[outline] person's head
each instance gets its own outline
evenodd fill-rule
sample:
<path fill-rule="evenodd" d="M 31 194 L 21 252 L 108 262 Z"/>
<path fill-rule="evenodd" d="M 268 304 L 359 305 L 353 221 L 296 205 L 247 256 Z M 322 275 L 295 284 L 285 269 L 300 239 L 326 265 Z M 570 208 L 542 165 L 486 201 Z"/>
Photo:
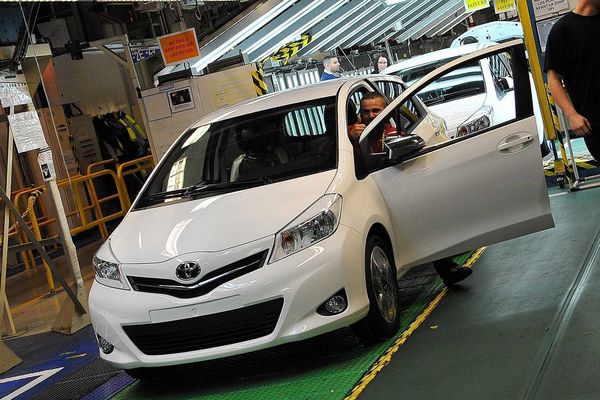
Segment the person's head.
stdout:
<path fill-rule="evenodd" d="M 597 15 L 600 10 L 600 0 L 578 0 L 577 5 L 574 11 L 578 14 L 588 16 Z"/>
<path fill-rule="evenodd" d="M 382 72 L 388 65 L 388 60 L 386 56 L 382 54 L 380 54 L 377 58 L 377 65 L 376 69 L 378 72 Z"/>
<path fill-rule="evenodd" d="M 340 64 L 336 56 L 326 56 L 323 61 L 323 66 L 324 64 L 325 69 L 331 72 L 339 72 L 340 66 Z"/>
<path fill-rule="evenodd" d="M 376 118 L 379 114 L 386 106 L 385 102 L 385 98 L 380 93 L 374 92 L 368 92 L 362 97 L 360 104 L 360 111 L 361 121 L 364 125 L 368 125 L 372 120 Z"/>
<path fill-rule="evenodd" d="M 596 11 L 600 11 L 600 0 L 590 0 L 590 2 L 592 5 L 596 10 Z"/>

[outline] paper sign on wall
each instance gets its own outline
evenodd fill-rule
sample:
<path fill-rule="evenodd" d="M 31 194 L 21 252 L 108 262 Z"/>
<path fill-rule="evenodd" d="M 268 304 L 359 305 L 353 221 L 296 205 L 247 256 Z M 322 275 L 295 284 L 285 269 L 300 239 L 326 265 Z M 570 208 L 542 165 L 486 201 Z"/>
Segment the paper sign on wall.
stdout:
<path fill-rule="evenodd" d="M 494 0 L 494 5 L 495 13 L 497 14 L 514 10 L 516 9 L 516 5 L 515 0 Z"/>
<path fill-rule="evenodd" d="M 194 27 L 183 31 L 158 37 L 161 54 L 165 65 L 170 65 L 180 63 L 187 60 L 199 57 L 200 53 Z"/>
<path fill-rule="evenodd" d="M 48 181 L 56 178 L 56 174 L 53 162 L 52 154 L 50 148 L 38 154 L 38 163 L 40 167 L 44 181 Z"/>
<path fill-rule="evenodd" d="M 464 0 L 464 3 L 466 11 L 471 12 L 472 12 L 486 8 L 490 6 L 489 0 Z"/>
<path fill-rule="evenodd" d="M 21 153 L 32 150 L 48 147 L 44 135 L 38 115 L 36 111 L 29 111 L 11 115 L 8 116 L 9 123 L 13 133 L 14 139 L 18 152 Z"/>
<path fill-rule="evenodd" d="M 532 0 L 533 5 L 535 17 L 536 21 L 546 16 L 558 13 L 569 8 L 569 4 L 568 0 Z"/>
<path fill-rule="evenodd" d="M 26 84 L 20 83 L 4 82 L 0 82 L 0 100 L 2 104 L 2 107 L 9 107 L 19 105 L 33 103 L 28 91 Z"/>

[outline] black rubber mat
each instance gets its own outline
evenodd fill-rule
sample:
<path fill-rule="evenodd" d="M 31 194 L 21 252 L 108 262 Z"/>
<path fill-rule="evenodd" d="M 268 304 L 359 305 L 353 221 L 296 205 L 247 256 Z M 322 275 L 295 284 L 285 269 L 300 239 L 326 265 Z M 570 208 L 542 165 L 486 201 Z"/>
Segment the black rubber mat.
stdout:
<path fill-rule="evenodd" d="M 31 400 L 71 400 L 80 399 L 98 387 L 117 375 L 123 371 L 114 367 L 100 359 L 96 359 L 60 381 L 48 389 L 35 395 Z"/>

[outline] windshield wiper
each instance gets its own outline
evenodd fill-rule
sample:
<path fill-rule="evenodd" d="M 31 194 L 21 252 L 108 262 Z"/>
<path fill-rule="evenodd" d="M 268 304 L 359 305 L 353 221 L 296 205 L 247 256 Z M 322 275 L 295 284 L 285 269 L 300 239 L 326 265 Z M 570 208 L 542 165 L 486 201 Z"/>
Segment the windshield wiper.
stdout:
<path fill-rule="evenodd" d="M 190 197 L 199 193 L 206 192 L 246 187 L 249 187 L 268 184 L 272 182 L 270 177 L 265 177 L 258 179 L 219 183 L 211 183 L 201 182 L 197 184 L 180 189 L 162 192 L 153 193 L 144 197 L 144 200 L 148 200 L 150 201 L 164 199 L 175 198 Z"/>

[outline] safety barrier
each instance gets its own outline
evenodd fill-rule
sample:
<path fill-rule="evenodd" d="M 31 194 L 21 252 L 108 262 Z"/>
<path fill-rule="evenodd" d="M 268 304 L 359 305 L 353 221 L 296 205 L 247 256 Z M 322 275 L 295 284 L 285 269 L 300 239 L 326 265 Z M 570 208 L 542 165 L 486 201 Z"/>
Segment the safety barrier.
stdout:
<path fill-rule="evenodd" d="M 148 156 L 122 163 L 117 166 L 117 175 L 118 181 L 125 196 L 124 195 L 126 209 L 130 209 L 132 199 L 128 192 L 125 177 L 138 173 L 143 174 L 144 180 L 155 165 L 153 157 L 150 155 Z"/>
<path fill-rule="evenodd" d="M 102 238 L 106 239 L 108 235 L 107 223 L 118 218 L 123 217 L 131 205 L 131 201 L 125 180 L 129 176 L 137 173 L 144 174 L 144 179 L 155 165 L 151 155 L 117 165 L 116 173 L 110 169 L 103 169 L 92 173 L 94 169 L 114 163 L 114 160 L 105 160 L 88 166 L 86 175 L 79 175 L 56 182 L 63 197 L 71 205 L 65 207 L 66 215 L 70 222 L 70 234 L 75 235 L 91 229 L 98 228 Z M 56 230 L 53 225 L 58 222 L 48 211 L 47 194 L 45 185 L 32 188 L 22 189 L 13 193 L 13 202 L 33 232 L 37 240 L 43 240 L 41 232 L 48 234 Z M 19 250 L 27 270 L 35 265 L 35 258 L 32 250 Z M 55 289 L 50 267 L 43 261 L 49 288 L 52 293 Z M 26 244 L 29 240 L 22 228 L 18 227 L 17 231 L 20 245 Z M 103 187 L 108 193 L 99 194 L 97 189 L 100 179 Z"/>

